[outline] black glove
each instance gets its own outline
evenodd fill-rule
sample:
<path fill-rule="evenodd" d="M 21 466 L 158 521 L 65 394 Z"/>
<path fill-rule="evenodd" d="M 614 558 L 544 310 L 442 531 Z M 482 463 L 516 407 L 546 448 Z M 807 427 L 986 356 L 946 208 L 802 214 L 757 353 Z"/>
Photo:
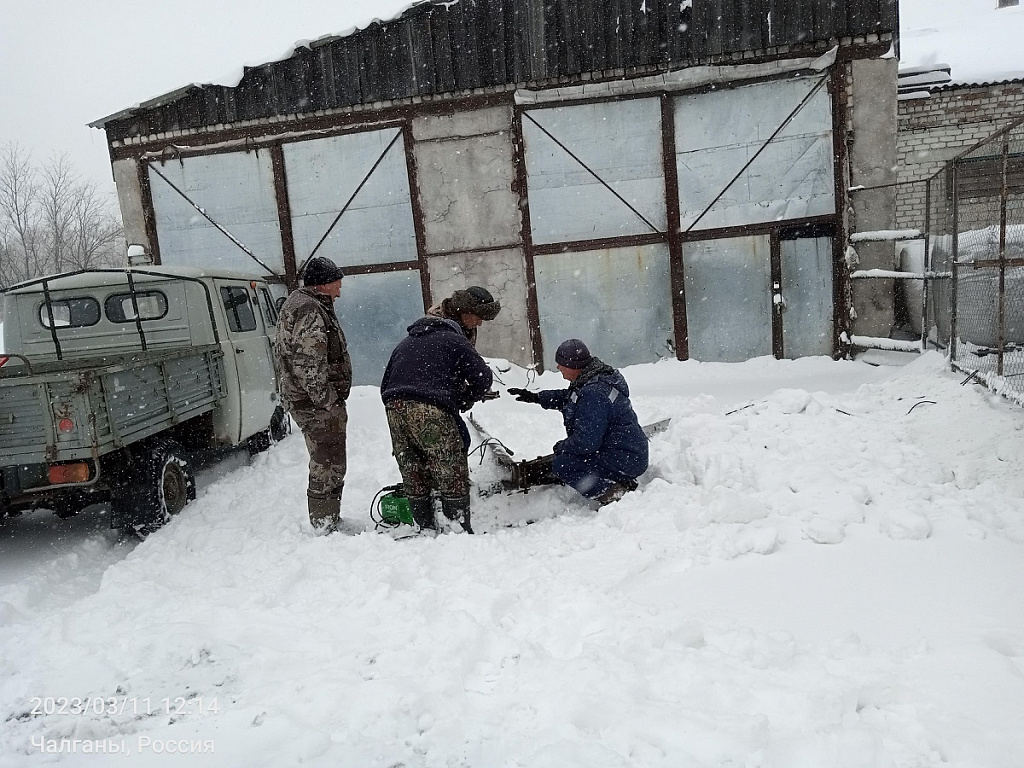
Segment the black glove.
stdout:
<path fill-rule="evenodd" d="M 540 398 L 536 393 L 520 388 L 510 388 L 506 391 L 510 394 L 515 396 L 518 401 L 529 403 L 540 403 Z"/>
<path fill-rule="evenodd" d="M 489 390 L 480 397 L 481 401 L 486 401 L 496 399 L 500 397 L 500 392 L 493 390 Z"/>

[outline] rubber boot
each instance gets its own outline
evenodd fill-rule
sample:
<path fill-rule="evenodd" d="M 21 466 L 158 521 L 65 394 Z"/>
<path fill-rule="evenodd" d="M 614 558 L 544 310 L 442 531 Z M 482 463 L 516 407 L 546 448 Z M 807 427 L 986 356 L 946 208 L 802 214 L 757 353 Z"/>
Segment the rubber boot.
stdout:
<path fill-rule="evenodd" d="M 340 520 L 340 498 L 315 496 L 307 494 L 309 518 L 314 530 L 318 535 L 331 533 L 336 530 Z"/>
<path fill-rule="evenodd" d="M 429 497 L 410 497 L 408 499 L 413 519 L 416 525 L 422 530 L 437 531 L 434 515 L 433 500 Z"/>
<path fill-rule="evenodd" d="M 629 489 L 619 483 L 613 482 L 606 490 L 596 497 L 596 500 L 601 507 L 619 500 L 627 493 Z"/>
<path fill-rule="evenodd" d="M 447 519 L 459 525 L 465 533 L 472 534 L 474 533 L 471 526 L 470 499 L 467 495 L 466 497 L 446 498 L 441 498 L 442 510 Z"/>

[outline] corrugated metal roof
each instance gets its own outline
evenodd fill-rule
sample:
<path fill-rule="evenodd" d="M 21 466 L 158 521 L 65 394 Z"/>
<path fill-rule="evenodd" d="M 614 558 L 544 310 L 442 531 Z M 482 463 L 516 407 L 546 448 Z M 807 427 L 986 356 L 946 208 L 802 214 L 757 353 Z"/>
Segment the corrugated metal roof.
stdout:
<path fill-rule="evenodd" d="M 399 17 L 339 36 L 327 36 L 297 49 L 285 59 L 246 69 L 238 86 L 191 85 L 91 123 L 107 130 L 108 141 L 286 115 L 305 114 L 348 107 L 521 84 L 581 81 L 585 73 L 633 71 L 645 67 L 681 68 L 719 56 L 784 47 L 813 50 L 832 40 L 896 33 L 896 0 L 708 0 L 692 5 L 673 0 L 426 0 L 409 6 Z"/>

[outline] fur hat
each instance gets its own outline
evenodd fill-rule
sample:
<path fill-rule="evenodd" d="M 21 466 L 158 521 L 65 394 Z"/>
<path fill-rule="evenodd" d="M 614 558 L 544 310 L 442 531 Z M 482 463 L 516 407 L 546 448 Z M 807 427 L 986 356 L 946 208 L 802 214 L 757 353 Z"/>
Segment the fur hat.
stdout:
<path fill-rule="evenodd" d="M 472 286 L 464 290 L 455 291 L 450 300 L 451 309 L 456 315 L 463 314 L 471 314 L 485 321 L 493 320 L 498 314 L 501 308 L 500 302 L 496 301 L 488 290 L 478 286 Z"/>
<path fill-rule="evenodd" d="M 308 261 L 302 273 L 303 282 L 304 286 L 319 286 L 328 284 L 343 279 L 343 271 L 330 259 L 325 257 L 315 257 Z"/>
<path fill-rule="evenodd" d="M 591 354 L 584 342 L 578 339 L 568 339 L 560 344 L 555 353 L 555 359 L 557 364 L 564 367 L 576 370 L 581 370 L 587 366 L 592 360 Z"/>

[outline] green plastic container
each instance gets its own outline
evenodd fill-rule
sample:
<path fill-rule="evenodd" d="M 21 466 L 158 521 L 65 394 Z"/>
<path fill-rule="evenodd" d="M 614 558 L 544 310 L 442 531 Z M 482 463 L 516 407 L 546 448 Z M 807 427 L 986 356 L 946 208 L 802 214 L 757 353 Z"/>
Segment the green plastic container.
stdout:
<path fill-rule="evenodd" d="M 397 491 L 393 491 L 382 496 L 380 500 L 380 513 L 382 521 L 387 524 L 396 525 L 404 524 L 413 525 L 414 523 L 408 499 L 404 495 L 400 495 Z"/>

